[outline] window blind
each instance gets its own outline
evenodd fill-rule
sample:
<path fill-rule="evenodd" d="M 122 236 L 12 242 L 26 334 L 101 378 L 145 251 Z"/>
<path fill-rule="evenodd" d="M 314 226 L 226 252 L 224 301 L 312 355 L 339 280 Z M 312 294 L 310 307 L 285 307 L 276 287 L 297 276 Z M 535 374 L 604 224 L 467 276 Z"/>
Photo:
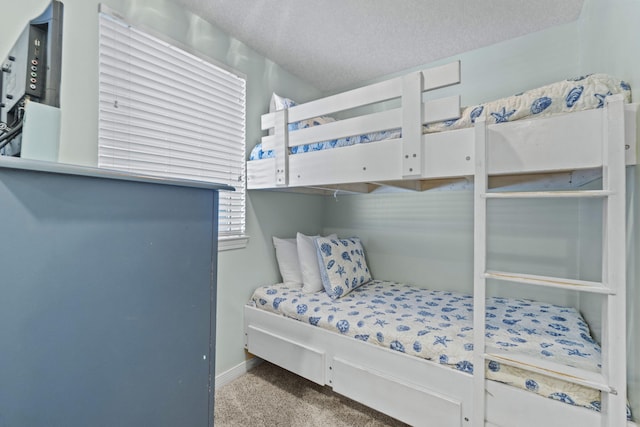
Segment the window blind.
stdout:
<path fill-rule="evenodd" d="M 166 177 L 207 181 L 230 185 L 235 188 L 235 192 L 220 192 L 219 207 L 219 234 L 221 239 L 244 236 L 245 230 L 245 157 L 246 84 L 245 79 L 104 13 L 99 14 L 99 130 L 98 167 Z"/>

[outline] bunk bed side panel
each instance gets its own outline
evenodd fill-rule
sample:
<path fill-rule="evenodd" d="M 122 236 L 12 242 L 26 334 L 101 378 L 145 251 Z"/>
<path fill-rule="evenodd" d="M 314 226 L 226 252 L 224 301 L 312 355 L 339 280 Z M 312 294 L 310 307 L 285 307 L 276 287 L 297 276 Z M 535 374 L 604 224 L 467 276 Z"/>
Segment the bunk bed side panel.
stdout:
<path fill-rule="evenodd" d="M 626 165 L 634 165 L 638 164 L 637 154 L 640 149 L 640 135 L 638 132 L 638 123 L 640 123 L 640 104 L 627 104 L 625 107 L 625 139 L 626 143 L 625 150 Z"/>
<path fill-rule="evenodd" d="M 332 384 L 335 392 L 344 395 L 411 425 L 422 425 L 438 427 L 453 427 L 462 426 L 462 406 L 461 402 L 423 387 L 394 378 L 385 373 L 367 368 L 343 359 L 335 357 L 332 364 L 334 374 Z"/>
<path fill-rule="evenodd" d="M 304 153 L 290 156 L 289 165 L 289 186 L 307 186 L 394 180 L 402 176 L 402 167 L 401 156 L 402 148 L 401 139 L 395 139 L 350 146 L 337 149 Z"/>
<path fill-rule="evenodd" d="M 275 158 L 269 158 L 260 160 L 248 161 L 246 164 L 247 189 L 272 189 L 276 187 L 276 180 L 275 171 L 276 169 Z"/>
<path fill-rule="evenodd" d="M 469 128 L 445 132 L 423 135 L 422 140 L 424 154 L 422 168 L 422 178 L 426 179 L 468 176 L 472 176 L 474 172 L 474 132 L 473 128 Z"/>
<path fill-rule="evenodd" d="M 528 120 L 497 124 L 488 126 L 489 173 L 493 175 L 521 174 L 595 168 L 601 166 L 602 160 L 600 141 L 605 129 L 605 110 L 597 109 L 534 120 Z M 425 153 L 422 177 L 426 179 L 473 175 L 474 141 L 473 129 L 462 129 L 453 131 L 423 135 L 423 142 Z M 636 137 L 633 133 L 636 127 L 637 115 L 637 108 L 629 108 L 627 114 L 627 141 L 635 141 Z M 627 150 L 627 164 L 636 164 L 635 149 L 631 143 Z"/>
<path fill-rule="evenodd" d="M 488 126 L 488 135 L 490 146 L 488 169 L 491 174 L 503 174 L 516 172 L 523 173 L 542 171 L 555 171 L 599 167 L 602 163 L 602 138 L 604 134 L 605 114 L 603 109 L 597 109 L 549 117 L 543 120 L 528 120 Z"/>

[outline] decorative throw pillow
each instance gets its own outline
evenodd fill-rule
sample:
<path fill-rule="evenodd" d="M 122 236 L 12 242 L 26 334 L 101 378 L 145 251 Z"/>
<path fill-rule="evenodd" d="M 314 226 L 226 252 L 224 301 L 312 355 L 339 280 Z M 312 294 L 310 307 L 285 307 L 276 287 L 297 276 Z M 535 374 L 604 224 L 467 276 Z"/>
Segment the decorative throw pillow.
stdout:
<path fill-rule="evenodd" d="M 302 286 L 302 278 L 298 258 L 297 243 L 295 238 L 287 239 L 272 237 L 280 273 L 284 284 L 291 287 Z"/>
<path fill-rule="evenodd" d="M 296 240 L 297 242 L 297 251 L 303 286 L 302 288 L 305 293 L 314 293 L 324 290 L 318 264 L 317 251 L 313 240 L 321 236 L 308 236 L 298 232 Z M 327 237 L 337 238 L 337 235 L 334 234 Z"/>
<path fill-rule="evenodd" d="M 369 282 L 372 278 L 366 263 L 364 250 L 358 237 L 348 238 L 349 239 L 326 238 L 316 238 L 314 242 L 317 248 L 317 253 L 318 261 L 322 283 L 328 295 L 333 299 L 339 298 L 347 294 L 356 288 Z"/>

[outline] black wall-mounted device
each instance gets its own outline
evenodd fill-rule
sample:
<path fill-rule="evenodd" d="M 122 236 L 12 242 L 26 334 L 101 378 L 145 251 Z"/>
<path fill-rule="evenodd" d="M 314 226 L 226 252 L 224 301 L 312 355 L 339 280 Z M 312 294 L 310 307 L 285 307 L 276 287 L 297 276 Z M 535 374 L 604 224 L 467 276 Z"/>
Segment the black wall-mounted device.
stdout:
<path fill-rule="evenodd" d="M 25 102 L 33 101 L 59 108 L 60 97 L 63 4 L 57 0 L 53 0 L 42 14 L 28 23 L 1 64 L 0 83 L 0 155 L 20 156 L 20 137 Z"/>

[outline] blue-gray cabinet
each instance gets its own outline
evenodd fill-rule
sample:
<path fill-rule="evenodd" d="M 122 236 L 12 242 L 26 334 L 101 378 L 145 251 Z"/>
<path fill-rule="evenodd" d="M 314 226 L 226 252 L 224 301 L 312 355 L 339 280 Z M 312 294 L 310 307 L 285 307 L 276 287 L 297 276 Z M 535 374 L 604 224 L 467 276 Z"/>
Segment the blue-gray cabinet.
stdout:
<path fill-rule="evenodd" d="M 0 427 L 73 426 L 213 426 L 213 413 L 217 247 L 217 191 L 229 189 L 223 186 L 140 177 L 83 168 L 4 158 L 0 159 Z"/>

